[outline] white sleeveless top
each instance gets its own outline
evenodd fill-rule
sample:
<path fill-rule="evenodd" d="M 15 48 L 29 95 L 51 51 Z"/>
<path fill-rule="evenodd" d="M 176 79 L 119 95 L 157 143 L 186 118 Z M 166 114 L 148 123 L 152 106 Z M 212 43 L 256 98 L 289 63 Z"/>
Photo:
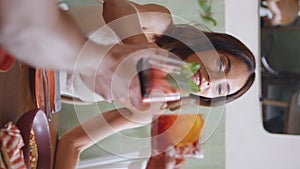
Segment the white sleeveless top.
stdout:
<path fill-rule="evenodd" d="M 85 6 L 75 7 L 69 10 L 69 11 L 74 18 L 76 22 L 84 33 L 89 37 L 89 39 L 96 43 L 103 45 L 109 45 L 116 44 L 120 43 L 120 40 L 114 32 L 107 26 L 105 26 L 104 20 L 102 16 L 102 6 L 97 6 Z M 74 73 L 60 72 L 60 85 L 61 95 L 77 98 L 85 102 L 96 102 L 105 101 L 102 96 L 94 92 L 89 88 L 85 85 L 78 73 Z"/>

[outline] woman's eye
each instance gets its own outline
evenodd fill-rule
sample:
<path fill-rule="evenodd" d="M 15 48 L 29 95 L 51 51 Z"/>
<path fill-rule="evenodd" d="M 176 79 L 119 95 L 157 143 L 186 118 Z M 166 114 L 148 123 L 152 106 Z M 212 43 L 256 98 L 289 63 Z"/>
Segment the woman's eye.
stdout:
<path fill-rule="evenodd" d="M 222 92 L 222 86 L 220 85 L 218 85 L 217 91 L 220 96 Z"/>

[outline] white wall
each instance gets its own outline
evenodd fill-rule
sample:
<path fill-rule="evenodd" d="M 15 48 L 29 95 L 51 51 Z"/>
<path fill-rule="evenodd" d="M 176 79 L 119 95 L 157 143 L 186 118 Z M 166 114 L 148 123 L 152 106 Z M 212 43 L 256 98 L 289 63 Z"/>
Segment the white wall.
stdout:
<path fill-rule="evenodd" d="M 267 133 L 263 128 L 261 111 L 258 99 L 259 99 L 259 78 L 256 78 L 254 85 L 248 93 L 241 99 L 231 104 L 227 105 L 226 120 L 226 169 L 300 169 L 300 136 L 279 135 Z M 258 14 L 259 0 L 225 0 L 225 29 L 227 33 L 234 35 L 240 39 L 249 46 L 254 53 L 258 61 L 259 55 L 259 18 Z"/>

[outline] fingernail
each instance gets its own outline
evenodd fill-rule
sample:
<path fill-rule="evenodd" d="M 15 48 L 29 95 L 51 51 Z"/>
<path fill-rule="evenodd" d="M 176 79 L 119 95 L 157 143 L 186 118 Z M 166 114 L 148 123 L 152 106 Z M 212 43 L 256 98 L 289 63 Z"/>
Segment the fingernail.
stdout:
<path fill-rule="evenodd" d="M 167 50 L 157 49 L 155 50 L 155 54 L 160 56 L 167 57 L 169 56 L 169 52 Z"/>

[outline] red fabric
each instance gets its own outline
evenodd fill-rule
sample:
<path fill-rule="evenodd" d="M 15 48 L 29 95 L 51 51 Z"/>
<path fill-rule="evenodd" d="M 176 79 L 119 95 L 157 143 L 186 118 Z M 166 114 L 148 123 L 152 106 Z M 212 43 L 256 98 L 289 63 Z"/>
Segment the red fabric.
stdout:
<path fill-rule="evenodd" d="M 53 112 L 55 92 L 55 72 L 51 70 L 48 70 L 36 69 L 35 76 L 35 95 L 36 99 L 37 107 L 46 111 L 46 101 L 49 101 L 50 103 L 50 112 Z M 50 93 L 50 100 L 47 100 L 46 95 L 44 88 L 45 88 L 48 90 L 46 91 Z M 43 75 L 43 71 L 46 71 L 46 77 L 44 76 Z M 46 86 L 44 86 L 44 80 L 48 81 L 47 82 Z"/>
<path fill-rule="evenodd" d="M 1 143 L 9 157 L 9 162 L 12 168 L 17 169 L 26 169 L 26 166 L 24 160 L 23 152 L 21 149 L 24 145 L 24 143 L 19 129 L 11 122 L 10 122 L 2 129 L 0 129 L 0 139 Z M 0 158 L 0 169 L 2 169 L 6 168 L 6 167 L 2 158 Z"/>
<path fill-rule="evenodd" d="M 0 47 L 0 72 L 5 72 L 9 70 L 13 65 L 15 61 L 15 59 L 8 54 Z"/>

